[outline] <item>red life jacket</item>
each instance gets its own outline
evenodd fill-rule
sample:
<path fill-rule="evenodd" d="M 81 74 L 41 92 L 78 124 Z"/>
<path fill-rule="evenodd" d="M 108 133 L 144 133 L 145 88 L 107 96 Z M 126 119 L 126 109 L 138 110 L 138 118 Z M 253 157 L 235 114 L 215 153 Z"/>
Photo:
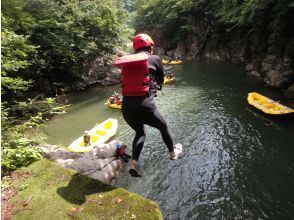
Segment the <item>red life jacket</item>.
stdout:
<path fill-rule="evenodd" d="M 125 96 L 144 96 L 149 94 L 150 79 L 149 75 L 148 62 L 148 55 L 145 53 L 138 53 L 140 54 L 136 54 L 124 56 L 118 59 L 114 62 L 114 65 L 123 67 L 122 68 L 122 95 Z"/>

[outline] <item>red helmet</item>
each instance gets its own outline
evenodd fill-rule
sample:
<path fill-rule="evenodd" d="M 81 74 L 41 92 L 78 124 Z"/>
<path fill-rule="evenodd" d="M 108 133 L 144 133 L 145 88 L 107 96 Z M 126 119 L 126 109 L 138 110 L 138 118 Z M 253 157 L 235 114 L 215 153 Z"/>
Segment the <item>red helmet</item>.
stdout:
<path fill-rule="evenodd" d="M 134 50 L 137 50 L 142 47 L 154 46 L 154 43 L 150 36 L 146 34 L 138 34 L 138 35 L 134 37 L 133 42 L 133 46 Z"/>

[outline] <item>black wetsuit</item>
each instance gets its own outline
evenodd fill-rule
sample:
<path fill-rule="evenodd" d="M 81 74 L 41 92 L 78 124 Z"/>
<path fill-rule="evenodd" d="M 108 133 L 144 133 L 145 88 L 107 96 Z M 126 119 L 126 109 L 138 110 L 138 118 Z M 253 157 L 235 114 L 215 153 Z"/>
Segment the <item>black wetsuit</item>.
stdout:
<path fill-rule="evenodd" d="M 161 133 L 164 142 L 168 148 L 169 152 L 172 152 L 174 149 L 174 145 L 172 135 L 169 127 L 166 121 L 157 108 L 153 99 L 156 95 L 156 90 L 158 85 L 162 85 L 164 80 L 164 76 L 163 67 L 161 60 L 158 55 L 149 55 L 148 60 L 148 65 L 150 77 L 150 86 L 149 95 L 143 96 L 124 96 L 122 104 L 122 113 L 125 120 L 129 125 L 136 133 L 133 143 L 132 155 L 132 159 L 138 161 L 146 137 L 144 125 L 148 125 L 157 128 Z"/>

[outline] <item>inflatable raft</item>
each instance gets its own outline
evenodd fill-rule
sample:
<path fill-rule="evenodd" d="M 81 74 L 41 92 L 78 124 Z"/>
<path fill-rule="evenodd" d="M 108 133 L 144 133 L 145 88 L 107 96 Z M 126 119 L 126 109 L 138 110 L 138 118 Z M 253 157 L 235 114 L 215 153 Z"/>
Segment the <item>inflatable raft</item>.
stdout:
<path fill-rule="evenodd" d="M 169 60 L 163 59 L 162 60 L 163 65 L 164 64 L 168 64 L 169 62 Z"/>
<path fill-rule="evenodd" d="M 163 85 L 164 84 L 170 84 L 175 82 L 176 80 L 176 78 L 174 76 L 170 78 L 165 76 L 164 79 Z"/>
<path fill-rule="evenodd" d="M 183 61 L 179 60 L 175 60 L 171 61 L 167 64 L 172 65 L 182 64 Z"/>
<path fill-rule="evenodd" d="M 107 104 L 110 108 L 119 109 L 123 108 L 122 107 L 122 105 L 119 105 L 116 103 L 111 104 L 110 100 L 108 98 Z"/>
<path fill-rule="evenodd" d="M 254 92 L 250 93 L 249 92 L 247 99 L 248 103 L 258 109 L 267 114 L 274 115 L 283 115 L 287 114 L 294 113 L 294 110 L 281 104 L 278 102 L 270 99 L 258 93 Z"/>
<path fill-rule="evenodd" d="M 166 65 L 175 65 L 180 64 L 184 61 L 180 60 L 174 60 L 170 61 L 165 59 L 162 59 L 162 63 Z"/>
<path fill-rule="evenodd" d="M 68 148 L 69 151 L 74 152 L 86 152 L 91 150 L 96 146 L 100 144 L 102 144 L 109 140 L 112 136 L 114 136 L 117 130 L 118 124 L 117 120 L 112 118 L 110 118 L 97 125 L 88 132 L 90 136 L 90 145 L 85 145 L 83 136 L 79 137 L 79 138 L 72 142 Z"/>

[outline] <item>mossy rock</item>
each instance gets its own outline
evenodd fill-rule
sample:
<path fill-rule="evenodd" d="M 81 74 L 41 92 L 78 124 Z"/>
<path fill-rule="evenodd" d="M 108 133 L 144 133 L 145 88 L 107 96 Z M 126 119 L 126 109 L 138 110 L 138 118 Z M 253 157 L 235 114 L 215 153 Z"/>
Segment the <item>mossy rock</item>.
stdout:
<path fill-rule="evenodd" d="M 73 171 L 61 167 L 45 159 L 43 159 L 34 163 L 30 166 L 21 170 L 26 171 L 33 171 L 34 175 L 24 180 L 17 180 L 11 185 L 18 189 L 19 193 L 13 198 L 13 202 L 16 207 L 12 219 L 27 219 L 31 220 L 38 219 L 46 220 L 59 219 L 146 219 L 163 219 L 160 209 L 156 203 L 121 188 L 116 188 L 85 176 L 79 174 Z"/>

